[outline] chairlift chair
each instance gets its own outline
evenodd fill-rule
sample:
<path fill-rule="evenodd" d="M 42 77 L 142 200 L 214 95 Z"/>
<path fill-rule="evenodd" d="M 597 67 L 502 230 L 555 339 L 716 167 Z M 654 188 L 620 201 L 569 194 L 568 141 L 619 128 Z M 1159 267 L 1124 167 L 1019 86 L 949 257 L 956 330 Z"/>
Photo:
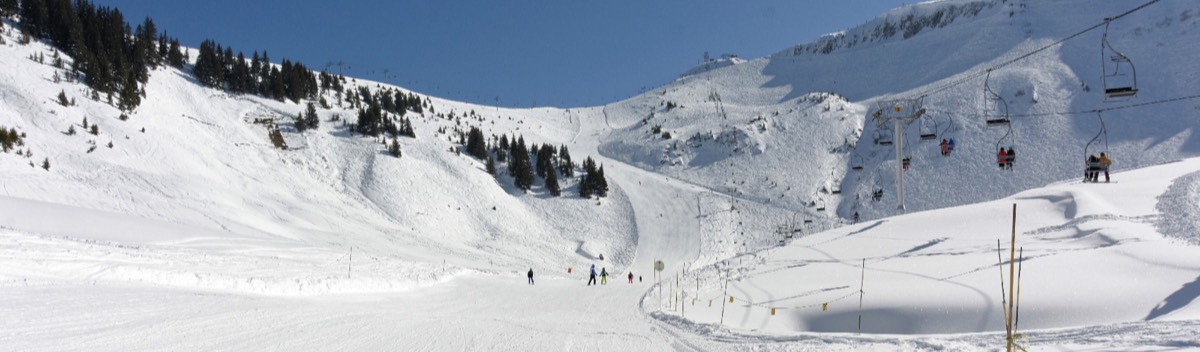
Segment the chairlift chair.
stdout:
<path fill-rule="evenodd" d="M 876 144 L 883 146 L 889 146 L 893 144 L 893 137 L 889 129 L 888 133 L 883 133 L 877 129 L 875 133 L 875 140 Z"/>
<path fill-rule="evenodd" d="M 1138 92 L 1137 84 L 1136 69 L 1131 60 L 1125 55 L 1113 48 L 1108 38 L 1108 28 L 1113 18 L 1105 18 L 1105 31 L 1101 41 L 1102 48 L 1101 53 L 1103 74 L 1102 79 L 1106 101 L 1121 101 L 1136 96 Z M 1123 66 L 1128 73 L 1121 71 Z M 1111 70 L 1108 62 L 1111 61 Z"/>
<path fill-rule="evenodd" d="M 985 78 L 984 91 L 984 113 L 986 125 L 990 127 L 1006 126 L 1010 125 L 1009 111 L 1007 102 L 998 94 L 990 88 L 990 76 L 991 70 L 989 69 Z M 989 105 L 989 101 L 995 103 L 994 107 Z"/>
<path fill-rule="evenodd" d="M 1100 112 L 1097 112 L 1097 116 L 1100 123 L 1100 130 L 1085 146 L 1084 152 L 1085 168 L 1085 183 L 1087 178 L 1087 173 L 1097 173 L 1102 171 L 1106 171 L 1109 165 L 1096 161 L 1092 161 L 1088 158 L 1094 154 L 1093 148 L 1101 149 L 1100 154 L 1111 156 L 1108 149 L 1106 125 Z M 1103 145 L 1101 148 L 1101 142 Z"/>
<path fill-rule="evenodd" d="M 936 120 L 926 115 L 921 118 L 920 127 L 920 132 L 919 137 L 920 141 L 933 141 L 937 139 L 937 134 L 938 128 Z M 927 125 L 927 122 L 934 125 L 931 127 Z"/>
<path fill-rule="evenodd" d="M 864 169 L 863 164 L 864 160 L 858 153 L 857 151 L 852 151 L 851 170 L 855 172 L 860 172 Z"/>

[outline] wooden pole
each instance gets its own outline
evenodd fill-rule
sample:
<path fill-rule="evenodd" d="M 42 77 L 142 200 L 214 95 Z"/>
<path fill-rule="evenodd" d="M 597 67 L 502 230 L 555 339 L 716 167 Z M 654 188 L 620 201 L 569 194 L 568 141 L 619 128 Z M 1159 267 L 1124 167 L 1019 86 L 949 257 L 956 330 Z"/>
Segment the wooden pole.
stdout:
<path fill-rule="evenodd" d="M 1006 328 L 1006 335 L 1008 331 L 1009 318 L 1005 309 L 1007 302 L 1005 294 L 1005 283 L 1003 279 L 1003 269 L 1002 265 L 1003 263 L 1001 253 L 1001 240 L 997 238 L 997 254 L 999 274 L 1000 275 L 1002 306 L 1001 304 L 1002 313 L 1004 321 L 1004 325 Z"/>
<path fill-rule="evenodd" d="M 1015 247 L 1016 225 L 1016 203 L 1013 204 L 1011 240 L 1010 257 L 1010 269 L 1009 292 L 1007 312 L 1007 317 L 1013 317 L 1014 301 L 1015 266 L 1016 246 Z M 1007 334 L 1007 351 L 1012 352 L 1013 333 L 1011 318 L 1008 323 Z"/>
<path fill-rule="evenodd" d="M 352 261 L 353 247 L 351 247 L 350 250 L 349 258 L 348 263 L 348 271 L 347 276 L 348 280 L 351 276 L 352 266 Z"/>
<path fill-rule="evenodd" d="M 728 300 L 728 283 L 729 275 L 727 270 L 725 277 L 724 290 L 724 295 L 722 298 L 722 308 L 721 313 L 720 324 L 723 325 L 723 317 L 724 317 L 726 301 Z"/>
<path fill-rule="evenodd" d="M 860 282 L 860 303 L 859 307 L 858 328 L 858 333 L 861 334 L 862 317 L 863 301 L 863 294 L 865 293 L 863 289 L 865 285 L 865 258 L 863 258 L 862 263 L 862 272 Z"/>
<path fill-rule="evenodd" d="M 1016 331 L 1019 326 L 1019 314 L 1021 291 L 1020 282 L 1021 284 L 1021 276 L 1023 265 L 1023 246 L 1020 250 L 1019 257 L 1021 261 L 1018 265 L 1017 274 L 1017 278 L 1016 285 L 1017 285 L 1015 302 L 1016 306 L 1016 310 L 1014 313 L 1013 326 L 1014 336 L 1016 335 Z"/>

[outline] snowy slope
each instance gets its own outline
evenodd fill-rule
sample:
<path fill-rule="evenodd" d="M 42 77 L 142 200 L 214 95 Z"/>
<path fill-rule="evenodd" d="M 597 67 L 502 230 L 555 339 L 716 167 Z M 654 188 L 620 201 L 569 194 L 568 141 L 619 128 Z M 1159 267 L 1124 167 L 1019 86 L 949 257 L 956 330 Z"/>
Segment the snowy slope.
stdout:
<path fill-rule="evenodd" d="M 937 1 L 898 8 L 860 27 L 805 45 L 798 56 L 791 48 L 773 56 L 687 76 L 646 94 L 607 107 L 614 128 L 626 128 L 601 151 L 615 158 L 760 202 L 766 201 L 817 218 L 834 215 L 815 211 L 823 201 L 843 220 L 856 211 L 871 219 L 891 215 L 896 207 L 894 173 L 896 163 L 893 148 L 873 143 L 880 128 L 870 118 L 879 102 L 900 98 L 923 98 L 930 120 L 919 121 L 906 129 L 907 156 L 913 157 L 913 167 L 906 175 L 906 209 L 918 211 L 989 200 L 1058 180 L 1080 176 L 1085 145 L 1101 130 L 1097 113 L 1056 114 L 1135 105 L 1195 95 L 1200 89 L 1191 58 L 1199 54 L 1195 45 L 1198 4 L 1190 1 L 1162 1 L 1111 23 L 1110 43 L 1134 59 L 1142 94 L 1124 102 L 1102 102 L 1099 47 L 1103 26 L 1003 67 L 999 65 L 1042 48 L 1142 4 L 1129 1 L 1092 2 L 1080 1 Z M 1191 134 L 1199 121 L 1191 117 L 1199 106 L 1195 99 L 1104 112 L 1109 153 L 1120 171 L 1194 156 L 1200 150 Z M 856 42 L 851 38 L 867 36 L 885 23 L 902 24 L 905 18 L 929 18 L 938 13 L 961 13 L 943 27 L 927 27 L 906 39 L 902 30 L 888 39 Z M 984 110 L 983 88 L 987 69 L 996 68 L 986 83 L 1008 102 L 1014 132 L 1007 138 L 1008 128 L 986 128 L 984 118 L 999 113 Z M 938 139 L 954 137 L 959 148 L 952 158 L 941 158 L 935 142 L 917 142 L 922 128 L 938 129 Z M 1021 157 L 1014 172 L 998 172 L 991 166 L 997 145 L 1015 147 Z M 827 92 L 844 98 L 826 102 L 814 101 L 813 92 Z M 881 204 L 870 203 L 870 194 L 877 186 L 886 192 Z M 653 138 L 651 129 L 659 124 L 673 139 Z M 807 50 L 839 42 L 828 54 Z M 862 172 L 851 172 L 851 165 L 865 166 Z M 666 111 L 666 102 L 684 106 Z"/>
<path fill-rule="evenodd" d="M 356 112 L 346 104 L 320 110 L 321 128 L 298 134 L 289 122 L 304 106 L 198 87 L 186 72 L 166 68 L 153 71 L 145 102 L 125 120 L 104 101 L 91 101 L 80 83 L 54 82 L 55 68 L 28 58 L 54 52 L 40 43 L 18 45 L 16 32 L 6 28 L 0 51 L 0 126 L 20 129 L 32 157 L 0 152 L 0 295 L 6 302 L 0 344 L 5 350 L 209 350 L 213 349 L 524 350 L 993 350 L 1002 339 L 996 309 L 995 239 L 1006 238 L 1009 208 L 1017 202 L 1019 245 L 1027 247 L 1022 326 L 1032 346 L 1054 350 L 1199 350 L 1196 307 L 1197 179 L 1196 100 L 1160 101 L 1194 95 L 1200 1 L 1162 1 L 1111 23 L 1110 40 L 1137 62 L 1141 95 L 1125 102 L 1102 102 L 1097 29 L 1018 61 L 1008 62 L 1141 4 L 1136 2 L 946 0 L 905 6 L 851 29 L 757 60 L 730 59 L 688 71 L 676 81 L 632 98 L 601 107 L 514 109 L 481 106 L 423 96 L 431 106 L 424 115 L 410 114 L 419 137 L 402 139 L 404 158 L 391 158 L 378 140 L 351 134 L 334 116 L 352 120 Z M 611 189 L 609 198 L 586 200 L 575 196 L 577 178 L 564 180 L 564 197 L 551 197 L 538 184 L 528 195 L 514 188 L 508 175 L 493 179 L 480 162 L 456 153 L 458 134 L 473 125 L 489 137 L 522 135 L 530 143 L 568 146 L 576 163 L 590 155 L 605 167 Z M 904 174 L 910 214 L 894 218 L 893 147 L 873 144 L 879 126 L 869 119 L 882 100 L 923 95 L 927 111 L 959 144 L 954 156 L 942 158 L 934 145 L 917 142 L 920 123 L 905 131 L 914 167 Z M 1103 113 L 1116 184 L 1076 185 L 1086 142 L 1100 130 L 1096 113 L 1058 114 L 1119 107 Z M 991 68 L 989 86 L 1009 102 L 1014 138 L 983 124 L 983 72 Z M 867 259 L 864 333 L 853 336 L 856 267 Z M 1012 145 L 1021 153 L 1014 172 L 995 170 L 993 148 Z M 614 273 L 613 283 L 599 288 L 582 286 L 589 263 Z M 281 125 L 289 150 L 274 149 L 259 118 Z M 717 304 L 725 299 L 717 284 L 727 274 L 733 297 L 722 324 Z M 347 88 L 400 89 L 365 80 L 349 79 Z M 938 24 L 905 33 L 903 23 L 928 23 L 940 13 Z M 652 286 L 656 260 L 665 261 L 664 280 Z M 522 274 L 533 267 L 539 284 L 528 288 Z M 54 97 L 62 90 L 77 106 L 59 106 Z M 96 137 L 84 132 L 83 118 L 101 127 Z M 842 227 L 856 210 L 865 222 Z M 886 192 L 880 203 L 868 200 L 876 187 Z M 630 272 L 646 281 L 629 285 L 622 280 Z M 893 35 L 874 34 L 894 24 Z"/>
<path fill-rule="evenodd" d="M 392 258 L 402 266 L 424 267 L 421 263 L 449 264 L 484 271 L 562 268 L 589 260 L 576 252 L 585 243 L 616 265 L 628 265 L 635 242 L 629 206 L 619 188 L 601 203 L 572 197 L 550 198 L 540 189 L 526 196 L 484 173 L 482 163 L 448 151 L 454 144 L 433 131 L 456 122 L 431 115 L 412 117 L 420 138 L 401 140 L 405 157 L 397 159 L 385 154 L 380 144 L 368 138 L 350 136 L 343 124 L 328 121 L 333 114 L 349 120 L 355 114 L 349 107 L 321 112 L 322 128 L 302 134 L 291 131 L 291 120 L 304 106 L 247 96 L 234 96 L 195 85 L 191 78 L 174 69 L 157 69 L 146 88 L 150 98 L 123 122 L 112 106 L 88 99 L 81 83 L 53 83 L 54 67 L 26 59 L 37 52 L 50 58 L 54 51 L 38 43 L 25 46 L 16 44 L 16 30 L 8 29 L 0 60 L 4 67 L 0 124 L 27 133 L 25 149 L 33 152 L 32 160 L 12 153 L 0 154 L 5 198 L 16 208 L 27 208 L 25 200 L 79 208 L 79 212 L 99 211 L 180 225 L 195 236 L 153 227 L 126 234 L 63 218 L 67 231 L 48 231 L 45 224 L 63 209 L 42 211 L 43 216 L 31 218 L 24 211 L 13 215 L 18 222 L 3 224 L 7 229 L 86 240 L 176 244 L 189 248 L 212 237 L 261 239 L 328 253 L 321 260 L 335 260 L 356 248 L 360 255 Z M 570 123 L 536 123 L 568 116 L 560 110 L 511 111 L 434 101 L 436 111 L 461 115 L 473 107 L 495 122 L 494 133 L 520 133 L 533 143 L 565 143 L 575 130 Z M 270 146 L 265 125 L 251 123 L 256 119 L 277 119 L 291 148 L 283 152 Z M 59 106 L 54 98 L 60 90 L 76 101 L 77 106 Z M 85 118 L 100 129 L 97 136 L 87 134 L 82 125 Z M 231 240 L 224 251 L 250 250 Z M 414 277 L 391 277 L 405 287 Z M 574 180 L 564 180 L 566 192 L 573 192 Z M 40 168 L 43 157 L 50 160 L 50 171 Z M 64 133 L 71 125 L 80 132 L 74 136 Z M 295 288 L 264 288 L 268 291 L 291 291 Z"/>

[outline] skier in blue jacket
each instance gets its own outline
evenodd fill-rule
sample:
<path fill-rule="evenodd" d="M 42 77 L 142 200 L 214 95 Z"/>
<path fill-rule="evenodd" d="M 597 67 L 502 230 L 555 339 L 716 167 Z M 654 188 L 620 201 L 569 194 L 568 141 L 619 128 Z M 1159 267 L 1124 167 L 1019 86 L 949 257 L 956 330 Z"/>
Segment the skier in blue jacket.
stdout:
<path fill-rule="evenodd" d="M 592 263 L 590 270 L 589 280 L 587 285 L 589 286 L 596 283 L 596 279 L 597 273 L 595 269 L 595 265 L 593 264 Z"/>

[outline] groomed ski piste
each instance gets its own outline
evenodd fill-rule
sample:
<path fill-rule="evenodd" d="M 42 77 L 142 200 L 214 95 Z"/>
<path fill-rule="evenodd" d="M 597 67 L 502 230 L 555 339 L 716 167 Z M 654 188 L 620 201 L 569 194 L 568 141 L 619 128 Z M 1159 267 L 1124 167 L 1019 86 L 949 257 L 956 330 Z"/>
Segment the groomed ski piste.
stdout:
<path fill-rule="evenodd" d="M 24 155 L 0 152 L 0 351 L 378 350 L 850 351 L 1004 351 L 1003 287 L 1014 228 L 1020 255 L 1019 344 L 1031 351 L 1200 351 L 1200 145 L 1197 141 L 1200 83 L 1200 1 L 1160 1 L 1111 22 L 1110 41 L 1137 62 L 1140 95 L 1124 101 L 1104 102 L 1098 49 L 1102 28 L 1054 43 L 1145 3 L 1129 1 L 952 1 L 905 5 L 860 26 L 766 58 L 704 63 L 666 86 L 603 107 L 514 109 L 482 106 L 427 97 L 432 110 L 412 117 L 418 138 L 400 138 L 404 157 L 391 158 L 377 139 L 350 133 L 334 116 L 352 120 L 356 111 L 343 103 L 320 111 L 321 127 L 300 134 L 290 127 L 303 105 L 201 88 L 185 70 L 154 69 L 144 102 L 123 122 L 112 105 L 89 99 L 82 84 L 52 79 L 62 71 L 29 58 L 55 52 L 43 43 L 19 44 L 15 22 L 6 20 L 0 54 L 0 125 L 26 133 Z M 580 199 L 577 178 L 564 178 L 564 196 L 552 197 L 539 185 L 523 194 L 506 174 L 494 179 L 479 161 L 452 151 L 459 137 L 438 130 L 477 125 L 488 135 L 520 135 L 532 143 L 568 146 L 576 163 L 589 155 L 604 166 L 611 190 L 607 198 Z M 923 95 L 926 109 L 956 127 L 938 134 L 957 139 L 958 149 L 948 157 L 917 137 L 927 126 L 916 122 L 904 133 L 914 165 L 905 173 L 907 214 L 896 215 L 893 146 L 877 145 L 872 112 L 889 100 Z M 990 69 L 988 85 L 1009 104 L 1012 131 L 984 125 L 983 73 Z M 1115 161 L 1110 183 L 1081 183 L 1084 153 L 1106 151 Z M 939 15 L 940 24 L 865 41 L 880 26 Z M 995 147 L 1012 145 L 1021 154 L 1012 171 L 996 169 Z M 258 119 L 276 120 L 290 149 L 275 149 Z M 605 285 L 587 286 L 587 268 L 593 264 L 613 274 Z M 1085 147 L 1098 133 L 1102 108 L 1107 145 Z M 347 77 L 347 86 L 379 89 L 391 86 Z M 57 104 L 59 91 L 76 100 L 74 107 Z M 100 128 L 94 136 L 81 127 L 84 117 Z M 527 284 L 524 272 L 533 268 L 537 284 Z"/>

